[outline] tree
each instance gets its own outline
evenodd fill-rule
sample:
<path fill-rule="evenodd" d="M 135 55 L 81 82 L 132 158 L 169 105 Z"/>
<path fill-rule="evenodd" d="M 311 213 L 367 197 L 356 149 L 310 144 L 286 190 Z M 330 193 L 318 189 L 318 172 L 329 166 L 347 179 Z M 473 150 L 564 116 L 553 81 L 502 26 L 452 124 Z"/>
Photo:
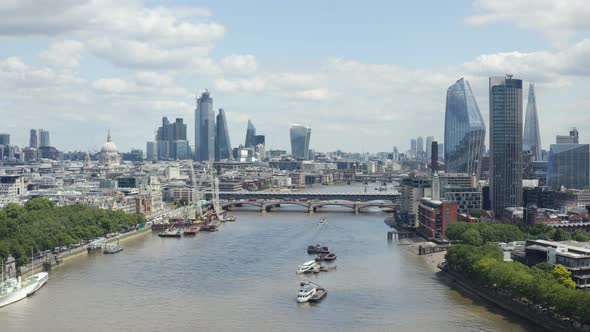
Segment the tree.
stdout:
<path fill-rule="evenodd" d="M 590 241 L 590 234 L 587 232 L 580 230 L 575 230 L 571 235 L 572 239 L 582 242 L 586 242 Z"/>
<path fill-rule="evenodd" d="M 461 239 L 463 243 L 475 246 L 480 246 L 483 242 L 482 238 L 480 234 L 477 230 L 473 229 L 469 229 L 462 234 Z"/>
<path fill-rule="evenodd" d="M 554 234 L 553 239 L 556 241 L 564 241 L 571 240 L 571 238 L 570 234 L 561 229 L 557 229 Z"/>
<path fill-rule="evenodd" d="M 481 218 L 482 212 L 482 210 L 478 209 L 473 209 L 469 211 L 469 215 L 476 218 Z"/>
<path fill-rule="evenodd" d="M 567 270 L 563 265 L 559 264 L 558 264 L 554 266 L 552 273 L 559 282 L 560 283 L 568 288 L 573 289 L 574 289 L 576 285 L 574 281 L 573 281 L 571 277 L 572 275 L 571 271 Z"/>
<path fill-rule="evenodd" d="M 54 203 L 48 199 L 43 197 L 37 197 L 26 202 L 24 206 L 27 211 L 40 210 L 46 210 L 51 208 L 54 207 Z"/>

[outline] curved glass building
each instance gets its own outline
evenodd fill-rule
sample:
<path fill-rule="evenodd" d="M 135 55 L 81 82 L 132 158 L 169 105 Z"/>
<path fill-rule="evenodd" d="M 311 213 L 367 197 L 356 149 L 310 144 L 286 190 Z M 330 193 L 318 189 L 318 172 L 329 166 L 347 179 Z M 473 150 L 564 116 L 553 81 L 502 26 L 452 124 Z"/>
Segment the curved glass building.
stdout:
<path fill-rule="evenodd" d="M 226 118 L 224 110 L 220 108 L 218 114 L 216 118 L 216 130 L 215 153 L 215 160 L 218 161 L 229 159 L 232 157 L 230 139 L 227 124 Z"/>
<path fill-rule="evenodd" d="M 197 98 L 197 106 L 195 110 L 195 141 L 196 159 L 199 161 L 213 161 L 215 157 L 215 136 L 216 132 L 215 123 L 215 115 L 213 109 L 213 100 L 208 90 L 204 90 Z"/>
<path fill-rule="evenodd" d="M 248 120 L 246 136 L 245 141 L 245 147 L 254 147 L 255 145 L 256 128 L 255 128 L 250 120 Z"/>
<path fill-rule="evenodd" d="M 309 145 L 311 132 L 311 128 L 304 126 L 295 124 L 290 127 L 290 134 L 292 154 L 293 158 L 297 159 L 302 160 L 308 159 L 309 155 Z"/>
<path fill-rule="evenodd" d="M 445 171 L 448 173 L 466 173 L 470 175 L 474 174 L 479 178 L 481 170 L 481 161 L 485 137 L 485 125 L 477 104 L 468 81 L 462 78 L 447 89 L 447 94 L 445 115 L 444 148 Z"/>

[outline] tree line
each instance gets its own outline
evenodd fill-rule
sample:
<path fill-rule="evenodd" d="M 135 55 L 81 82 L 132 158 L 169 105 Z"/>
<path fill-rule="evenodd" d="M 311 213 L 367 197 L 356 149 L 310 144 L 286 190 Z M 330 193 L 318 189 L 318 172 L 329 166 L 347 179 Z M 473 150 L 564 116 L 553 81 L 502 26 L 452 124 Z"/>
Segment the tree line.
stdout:
<path fill-rule="evenodd" d="M 32 247 L 35 252 L 51 249 L 60 246 L 79 244 L 82 240 L 87 241 L 93 238 L 104 236 L 109 233 L 119 232 L 124 229 L 139 224 L 145 224 L 146 220 L 143 215 L 129 215 L 122 211 L 112 211 L 81 205 L 58 207 L 51 201 L 45 198 L 37 198 L 27 201 L 23 207 L 16 204 L 8 204 L 5 208 L 0 210 L 0 258 L 5 258 L 12 254 L 19 264 L 25 264 L 29 261 Z"/>
<path fill-rule="evenodd" d="M 448 239 L 452 242 L 467 244 L 478 246 L 488 242 L 504 242 L 523 241 L 527 239 L 539 239 L 559 241 L 574 240 L 584 242 L 590 241 L 590 234 L 581 230 L 577 230 L 572 233 L 569 233 L 562 230 L 540 224 L 531 226 L 523 224 L 516 225 L 508 224 L 482 223 L 471 223 L 459 222 L 450 224 L 447 228 L 446 233 Z"/>
<path fill-rule="evenodd" d="M 494 244 L 488 243 L 481 246 L 476 246 L 464 244 L 454 245 L 447 250 L 446 257 L 447 267 L 463 275 L 484 287 L 493 289 L 497 292 L 510 295 L 514 298 L 527 299 L 530 305 L 538 305 L 584 324 L 590 324 L 590 292 L 575 289 L 575 284 L 571 277 L 571 272 L 561 265 L 552 266 L 546 262 L 530 267 L 518 262 L 503 262 L 502 254 Z"/>

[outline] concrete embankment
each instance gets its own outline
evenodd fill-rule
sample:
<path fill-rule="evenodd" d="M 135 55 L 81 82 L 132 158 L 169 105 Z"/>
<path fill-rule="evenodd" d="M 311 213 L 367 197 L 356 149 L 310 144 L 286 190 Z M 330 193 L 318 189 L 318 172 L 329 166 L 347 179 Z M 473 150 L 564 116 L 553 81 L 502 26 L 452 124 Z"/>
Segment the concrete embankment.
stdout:
<path fill-rule="evenodd" d="M 415 237 L 409 238 L 400 239 L 398 245 L 406 250 L 412 254 L 418 256 L 418 258 L 425 262 L 429 269 L 435 272 L 439 271 L 438 267 L 437 267 L 439 263 L 443 262 L 446 252 L 437 252 L 429 254 L 421 255 L 418 254 L 420 246 L 436 246 L 436 243 L 427 241 L 420 237 Z"/>
<path fill-rule="evenodd" d="M 51 263 L 52 269 L 54 269 L 64 265 L 71 261 L 88 255 L 87 246 L 81 246 L 81 247 L 74 249 L 68 251 L 63 253 L 59 256 L 59 263 L 56 262 L 55 258 L 47 258 Z M 106 243 L 116 243 L 118 240 L 120 244 L 126 241 L 144 236 L 147 234 L 151 234 L 151 230 L 148 226 L 144 228 L 139 230 L 126 233 L 120 234 L 114 237 L 107 239 Z M 21 268 L 21 272 L 24 277 L 43 271 L 44 268 L 42 264 L 38 264 L 31 272 L 30 266 L 25 266 Z"/>
<path fill-rule="evenodd" d="M 550 331 L 567 331 L 586 332 L 590 331 L 589 327 L 580 325 L 557 314 L 541 308 L 541 307 L 516 300 L 511 295 L 504 295 L 491 288 L 484 287 L 471 281 L 458 273 L 451 271 L 439 272 L 447 281 L 456 285 L 462 290 L 474 296 L 477 296 L 506 311 L 522 318 L 538 326 L 540 329 Z"/>

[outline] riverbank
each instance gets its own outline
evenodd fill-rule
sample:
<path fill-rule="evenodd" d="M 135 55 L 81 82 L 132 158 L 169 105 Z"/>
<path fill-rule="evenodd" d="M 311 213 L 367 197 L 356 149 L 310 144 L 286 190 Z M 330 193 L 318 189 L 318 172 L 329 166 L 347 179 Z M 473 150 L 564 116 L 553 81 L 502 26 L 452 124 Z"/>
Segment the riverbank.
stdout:
<path fill-rule="evenodd" d="M 444 261 L 445 257 L 446 251 L 443 251 L 429 254 L 419 255 L 419 246 L 436 246 L 437 244 L 433 242 L 428 241 L 423 238 L 419 237 L 413 237 L 409 238 L 400 239 L 398 245 L 403 248 L 407 251 L 416 256 L 423 261 L 432 272 L 439 272 L 438 265 Z"/>
<path fill-rule="evenodd" d="M 58 264 L 54 257 L 48 258 L 49 261 L 51 261 L 51 269 L 59 268 L 65 264 L 72 261 L 88 255 L 87 244 L 78 248 L 69 251 L 58 256 L 59 263 Z M 151 229 L 147 227 L 142 228 L 142 229 L 121 234 L 107 239 L 106 243 L 114 243 L 118 241 L 122 243 L 151 233 Z M 25 277 L 29 276 L 35 273 L 41 272 L 45 269 L 42 264 L 38 264 L 32 271 L 30 267 L 27 270 L 26 267 L 21 269 L 22 276 Z"/>

